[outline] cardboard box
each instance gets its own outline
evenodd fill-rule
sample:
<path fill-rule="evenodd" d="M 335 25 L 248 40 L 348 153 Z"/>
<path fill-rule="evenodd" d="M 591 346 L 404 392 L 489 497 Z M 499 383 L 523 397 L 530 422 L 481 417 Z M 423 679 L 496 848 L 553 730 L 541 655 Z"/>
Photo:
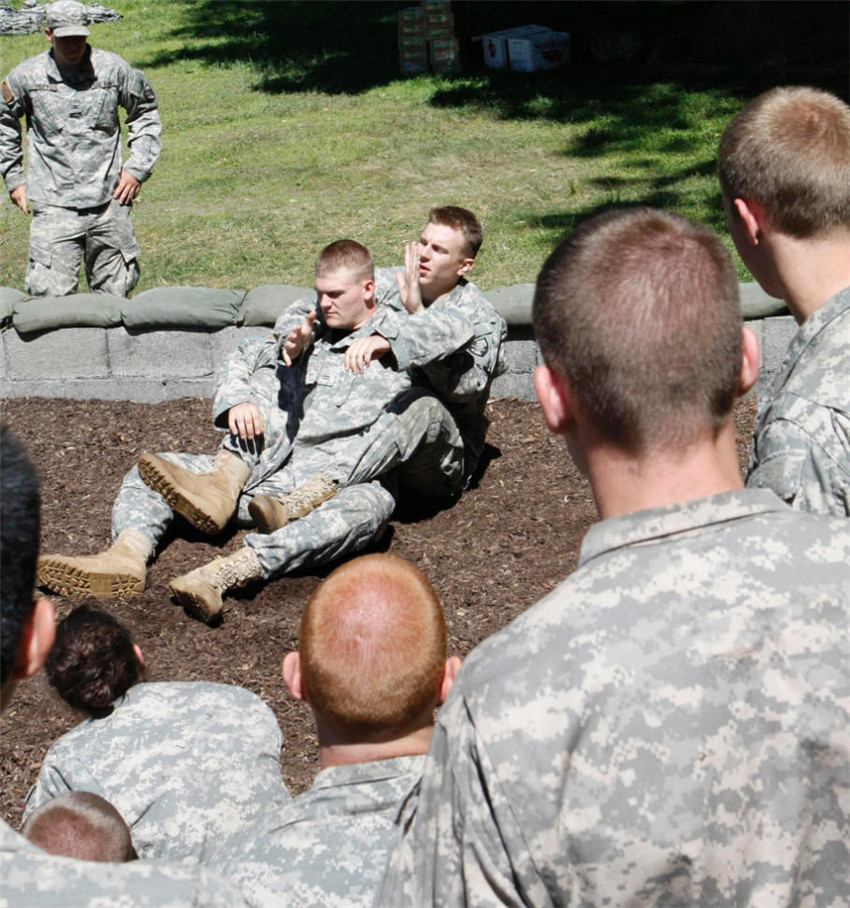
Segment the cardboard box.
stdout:
<path fill-rule="evenodd" d="M 494 69 L 506 70 L 510 68 L 508 46 L 508 40 L 512 37 L 524 37 L 549 30 L 545 27 L 534 24 L 483 34 L 482 39 L 482 46 L 485 66 Z"/>
<path fill-rule="evenodd" d="M 556 69 L 569 62 L 571 49 L 569 33 L 547 30 L 522 37 L 510 36 L 507 42 L 508 46 L 507 50 L 510 70 L 525 72 Z"/>
<path fill-rule="evenodd" d="M 447 74 L 457 74 L 461 73 L 460 49 L 458 40 L 454 38 L 447 39 L 429 40 L 428 45 L 428 55 L 431 70 L 436 73 Z"/>

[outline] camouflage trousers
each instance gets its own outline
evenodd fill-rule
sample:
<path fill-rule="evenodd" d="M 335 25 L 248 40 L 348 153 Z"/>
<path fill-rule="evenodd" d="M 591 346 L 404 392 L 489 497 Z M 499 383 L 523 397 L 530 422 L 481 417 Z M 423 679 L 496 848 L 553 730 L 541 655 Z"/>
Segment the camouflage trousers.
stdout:
<path fill-rule="evenodd" d="M 242 543 L 255 551 L 266 581 L 294 569 L 319 566 L 352 554 L 361 550 L 380 537 L 388 524 L 396 503 L 394 494 L 379 480 L 342 487 L 336 495 L 305 516 L 270 534 L 248 533 Z M 122 530 L 133 529 L 140 531 L 157 547 L 176 516 L 163 497 L 145 484 L 136 465 L 125 476 L 113 507 L 112 518 L 113 541 Z M 234 522 L 241 526 L 253 526 L 247 507 L 253 496 L 262 494 L 280 498 L 294 490 L 296 484 L 285 467 L 240 495 Z M 194 472 L 203 473 L 212 467 L 213 455 L 163 453 L 161 456 Z"/>
<path fill-rule="evenodd" d="M 130 208 L 113 200 L 104 206 L 88 209 L 76 209 L 32 203 L 32 220 L 29 248 L 29 263 L 25 283 L 26 292 L 33 297 L 70 295 L 77 291 L 81 267 L 84 261 L 87 280 L 92 292 L 108 293 L 124 298 L 137 284 L 139 277 L 138 250 L 130 218 Z"/>
<path fill-rule="evenodd" d="M 376 423 L 370 434 L 374 440 L 366 447 L 351 473 L 351 482 L 368 482 L 398 467 L 398 478 L 403 485 L 427 496 L 452 496 L 463 490 L 471 471 L 466 462 L 464 443 L 453 416 L 439 400 L 424 388 L 413 388 L 397 396 Z"/>

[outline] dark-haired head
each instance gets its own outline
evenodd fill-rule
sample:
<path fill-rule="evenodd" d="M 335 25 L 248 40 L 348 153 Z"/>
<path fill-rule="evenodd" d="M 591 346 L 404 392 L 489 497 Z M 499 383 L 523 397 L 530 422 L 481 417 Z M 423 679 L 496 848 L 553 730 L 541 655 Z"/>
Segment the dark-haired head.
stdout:
<path fill-rule="evenodd" d="M 130 633 L 118 620 L 108 613 L 83 605 L 74 610 L 58 625 L 55 644 L 46 664 L 47 677 L 51 685 L 68 704 L 93 716 L 109 714 L 113 703 L 143 677 L 144 666 Z"/>

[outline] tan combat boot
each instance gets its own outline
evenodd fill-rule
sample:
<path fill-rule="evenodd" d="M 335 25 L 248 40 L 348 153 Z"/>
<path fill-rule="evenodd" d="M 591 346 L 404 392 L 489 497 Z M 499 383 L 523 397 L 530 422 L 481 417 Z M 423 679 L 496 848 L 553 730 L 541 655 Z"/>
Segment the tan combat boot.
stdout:
<path fill-rule="evenodd" d="M 334 496 L 337 490 L 335 481 L 328 474 L 318 473 L 297 489 L 282 499 L 277 499 L 264 495 L 256 495 L 249 504 L 248 510 L 259 532 L 268 534 L 287 525 L 291 521 L 307 515 L 320 504 Z"/>
<path fill-rule="evenodd" d="M 57 594 L 73 598 L 108 598 L 138 596 L 144 591 L 146 578 L 146 565 L 153 552 L 153 545 L 146 535 L 136 530 L 129 529 L 121 532 L 113 545 L 101 553 L 91 556 L 72 557 L 59 555 L 46 555 L 38 559 L 37 582 L 39 586 Z"/>
<path fill-rule="evenodd" d="M 251 468 L 237 454 L 221 449 L 216 455 L 211 470 L 205 473 L 195 473 L 154 454 L 143 454 L 139 459 L 139 472 L 146 485 L 163 496 L 170 507 L 198 529 L 209 535 L 215 535 L 222 531 L 235 511 L 238 497 L 251 474 Z"/>
<path fill-rule="evenodd" d="M 221 612 L 223 595 L 231 590 L 243 587 L 252 581 L 262 579 L 262 571 L 256 555 L 252 549 L 243 547 L 231 555 L 220 557 L 207 564 L 171 581 L 170 588 L 176 600 L 192 614 L 208 623 Z"/>

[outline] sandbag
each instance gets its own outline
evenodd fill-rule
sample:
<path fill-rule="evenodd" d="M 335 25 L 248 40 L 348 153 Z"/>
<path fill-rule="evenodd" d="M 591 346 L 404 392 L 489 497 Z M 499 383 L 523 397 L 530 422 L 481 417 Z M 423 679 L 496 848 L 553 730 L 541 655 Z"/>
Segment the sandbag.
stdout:
<path fill-rule="evenodd" d="M 311 299 L 315 298 L 315 290 L 283 284 L 273 285 L 263 285 L 249 291 L 244 299 L 239 323 L 245 326 L 273 326 L 280 315 L 291 305 L 298 300 Z"/>
<path fill-rule="evenodd" d="M 490 290 L 482 291 L 487 299 L 505 320 L 508 325 L 521 326 L 528 326 L 532 324 L 532 303 L 535 287 L 534 283 L 524 283 Z"/>
<path fill-rule="evenodd" d="M 125 300 L 111 294 L 91 293 L 81 293 L 63 296 L 27 298 L 17 303 L 12 320 L 15 329 L 22 334 L 48 331 L 66 327 L 96 327 L 107 328 L 121 325 L 121 307 Z"/>
<path fill-rule="evenodd" d="M 757 282 L 739 283 L 740 302 L 742 315 L 745 320 L 750 320 L 788 314 L 786 303 L 782 300 L 768 295 Z"/>
<path fill-rule="evenodd" d="M 174 286 L 149 289 L 128 300 L 124 300 L 121 315 L 126 329 L 145 329 L 156 330 L 176 328 L 201 328 L 214 329 L 236 325 L 245 291 L 184 286 Z"/>
<path fill-rule="evenodd" d="M 26 294 L 21 291 L 15 289 L 0 286 L 0 329 L 5 329 L 11 326 L 14 313 L 19 303 L 27 298 Z"/>

